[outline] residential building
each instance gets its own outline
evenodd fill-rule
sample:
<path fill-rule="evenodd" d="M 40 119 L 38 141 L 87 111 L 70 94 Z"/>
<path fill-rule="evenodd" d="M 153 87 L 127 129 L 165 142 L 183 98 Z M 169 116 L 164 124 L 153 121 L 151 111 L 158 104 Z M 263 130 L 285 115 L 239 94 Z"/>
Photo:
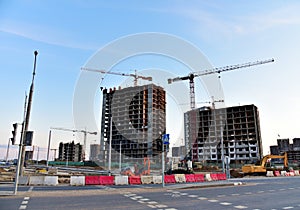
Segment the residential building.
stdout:
<path fill-rule="evenodd" d="M 209 107 L 203 107 L 189 111 L 184 114 L 185 132 L 185 136 L 186 154 L 189 154 L 190 158 L 194 161 L 210 162 L 214 163 L 222 161 L 222 151 L 223 153 L 223 157 L 227 156 L 230 158 L 231 162 L 240 163 L 254 162 L 258 160 L 262 157 L 262 143 L 260 131 L 260 126 L 259 113 L 257 107 L 254 105 L 246 105 L 242 106 L 238 106 L 216 109 Z"/>
<path fill-rule="evenodd" d="M 123 89 L 119 88 L 109 89 L 103 89 L 103 94 L 102 115 L 101 126 L 100 159 L 106 164 L 109 158 L 110 150 L 111 148 L 111 162 L 120 162 L 120 153 L 127 161 L 146 158 L 147 157 L 154 159 L 161 153 L 161 136 L 165 133 L 166 123 L 166 111 L 165 92 L 163 88 L 150 83 L 149 85 L 129 87 Z"/>
<path fill-rule="evenodd" d="M 73 140 L 72 142 L 66 143 L 60 142 L 59 147 L 59 156 L 58 160 L 63 161 L 68 161 L 79 162 L 83 160 L 83 153 L 82 149 L 83 146 L 78 143 L 76 145 Z"/>

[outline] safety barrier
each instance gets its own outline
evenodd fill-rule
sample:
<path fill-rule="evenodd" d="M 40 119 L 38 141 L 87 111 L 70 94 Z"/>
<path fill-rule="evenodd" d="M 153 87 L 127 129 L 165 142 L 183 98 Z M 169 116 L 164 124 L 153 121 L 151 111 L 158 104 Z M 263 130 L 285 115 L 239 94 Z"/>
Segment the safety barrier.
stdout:
<path fill-rule="evenodd" d="M 29 179 L 29 185 L 43 185 L 44 183 L 44 176 L 30 176 Z"/>
<path fill-rule="evenodd" d="M 183 174 L 175 174 L 175 179 L 177 183 L 185 183 L 186 182 L 185 175 Z"/>
<path fill-rule="evenodd" d="M 144 184 L 149 184 L 153 183 L 153 177 L 151 176 L 141 176 L 141 183 Z"/>
<path fill-rule="evenodd" d="M 45 176 L 44 179 L 44 185 L 54 185 L 52 186 L 58 185 L 58 176 Z"/>
<path fill-rule="evenodd" d="M 205 181 L 204 174 L 194 174 L 195 183 L 196 182 L 204 182 Z"/>
<path fill-rule="evenodd" d="M 129 179 L 129 184 L 134 185 L 136 185 L 141 184 L 141 178 L 138 176 L 130 176 Z"/>
<path fill-rule="evenodd" d="M 214 181 L 218 181 L 218 174 L 210 174 L 210 176 L 213 182 Z"/>
<path fill-rule="evenodd" d="M 153 184 L 162 184 L 162 176 L 153 176 Z"/>
<path fill-rule="evenodd" d="M 218 180 L 226 180 L 227 179 L 226 174 L 227 173 L 219 173 L 218 175 L 217 173 Z"/>
<path fill-rule="evenodd" d="M 114 176 L 100 176 L 99 179 L 101 185 L 114 185 Z"/>
<path fill-rule="evenodd" d="M 18 184 L 21 185 L 28 185 L 29 181 L 29 177 L 27 176 L 20 176 L 19 179 Z"/>
<path fill-rule="evenodd" d="M 280 175 L 281 173 L 281 176 L 286 176 L 287 174 L 287 172 L 285 171 L 281 171 Z"/>
<path fill-rule="evenodd" d="M 186 182 L 196 182 L 195 179 L 195 178 L 194 174 L 186 174 L 185 176 Z"/>
<path fill-rule="evenodd" d="M 299 176 L 300 174 L 299 175 L 299 170 L 295 170 L 295 172 L 294 170 L 295 176 Z"/>
<path fill-rule="evenodd" d="M 115 185 L 128 185 L 128 176 L 115 176 Z"/>
<path fill-rule="evenodd" d="M 211 174 L 205 174 L 205 180 L 211 182 L 209 181 L 213 181 L 211 177 Z"/>
<path fill-rule="evenodd" d="M 176 175 L 165 175 L 164 178 L 164 182 L 167 183 L 176 183 L 175 176 Z"/>
<path fill-rule="evenodd" d="M 99 185 L 100 184 L 99 177 L 100 176 L 85 176 L 85 185 Z"/>
<path fill-rule="evenodd" d="M 274 176 L 280 176 L 281 175 L 279 171 L 274 171 Z"/>
<path fill-rule="evenodd" d="M 70 185 L 75 186 L 84 186 L 85 184 L 85 176 L 71 176 L 70 181 Z"/>
<path fill-rule="evenodd" d="M 267 172 L 266 176 L 269 177 L 273 177 L 274 175 L 273 171 L 267 171 Z"/>

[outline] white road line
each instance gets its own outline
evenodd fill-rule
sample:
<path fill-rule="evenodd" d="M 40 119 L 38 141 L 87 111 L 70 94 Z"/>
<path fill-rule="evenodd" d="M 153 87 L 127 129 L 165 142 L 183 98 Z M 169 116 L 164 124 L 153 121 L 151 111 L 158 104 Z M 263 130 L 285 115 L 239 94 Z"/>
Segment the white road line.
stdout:
<path fill-rule="evenodd" d="M 156 208 L 156 206 L 154 205 L 146 205 L 151 208 Z"/>
<path fill-rule="evenodd" d="M 226 197 L 226 195 L 220 195 L 216 196 L 221 198 L 222 197 Z"/>
<path fill-rule="evenodd" d="M 222 202 L 219 204 L 227 206 L 232 205 L 232 203 L 224 202 Z"/>
<path fill-rule="evenodd" d="M 202 200 L 207 200 L 207 198 L 205 197 L 200 197 L 197 199 Z"/>
<path fill-rule="evenodd" d="M 167 208 L 169 206 L 166 205 L 160 204 L 155 206 L 158 208 Z"/>
<path fill-rule="evenodd" d="M 264 191 L 259 191 L 256 193 L 264 193 Z"/>
<path fill-rule="evenodd" d="M 159 202 L 153 201 L 149 201 L 148 204 L 157 204 Z"/>
<path fill-rule="evenodd" d="M 244 194 L 250 195 L 253 193 L 251 192 L 247 192 Z"/>
<path fill-rule="evenodd" d="M 24 197 L 24 200 L 29 200 L 31 198 L 29 197 Z"/>
<path fill-rule="evenodd" d="M 233 196 L 239 196 L 241 194 L 230 194 Z"/>
<path fill-rule="evenodd" d="M 289 188 L 287 189 L 293 190 L 296 188 Z"/>
<path fill-rule="evenodd" d="M 234 208 L 241 209 L 245 209 L 249 207 L 238 205 L 240 206 L 234 206 Z"/>
<path fill-rule="evenodd" d="M 21 205 L 27 205 L 28 203 L 28 201 L 22 201 Z"/>
<path fill-rule="evenodd" d="M 33 186 L 31 186 L 28 191 L 29 192 L 31 192 L 33 190 Z"/>
<path fill-rule="evenodd" d="M 180 195 L 188 195 L 188 193 L 180 193 Z"/>
<path fill-rule="evenodd" d="M 199 197 L 197 195 L 189 195 L 187 196 L 192 198 Z"/>
<path fill-rule="evenodd" d="M 212 202 L 214 203 L 219 201 L 215 199 L 212 199 L 207 201 Z"/>
<path fill-rule="evenodd" d="M 284 207 L 281 209 L 293 209 L 295 207 L 290 206 L 288 207 Z"/>
<path fill-rule="evenodd" d="M 27 205 L 22 205 L 18 208 L 21 209 L 26 209 L 27 207 Z"/>

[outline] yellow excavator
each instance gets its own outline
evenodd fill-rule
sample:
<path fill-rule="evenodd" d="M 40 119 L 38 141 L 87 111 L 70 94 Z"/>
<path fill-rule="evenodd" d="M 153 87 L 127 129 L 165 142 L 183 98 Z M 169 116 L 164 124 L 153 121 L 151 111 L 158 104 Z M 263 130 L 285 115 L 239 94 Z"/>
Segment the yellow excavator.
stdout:
<path fill-rule="evenodd" d="M 288 168 L 288 160 L 287 153 L 284 153 L 284 155 L 267 155 L 263 157 L 261 161 L 257 164 L 249 164 L 242 166 L 242 171 L 244 175 L 250 175 L 263 174 L 265 175 L 267 171 L 267 170 L 266 166 L 268 161 L 271 159 L 283 159 L 284 167 L 284 168 Z"/>

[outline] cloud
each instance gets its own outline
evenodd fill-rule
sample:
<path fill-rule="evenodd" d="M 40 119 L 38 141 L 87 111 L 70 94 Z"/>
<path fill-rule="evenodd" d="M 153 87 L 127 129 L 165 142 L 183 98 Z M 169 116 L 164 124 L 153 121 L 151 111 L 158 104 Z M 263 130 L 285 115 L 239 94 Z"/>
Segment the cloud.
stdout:
<path fill-rule="evenodd" d="M 70 34 L 67 34 L 63 31 L 58 31 L 53 29 L 53 28 L 42 26 L 31 24 L 24 22 L 19 22 L 11 21 L 5 20 L 7 21 L 2 21 L 2 23 L 0 27 L 0 31 L 4 33 L 13 34 L 13 35 L 21 37 L 35 41 L 40 42 L 51 45 L 54 45 L 62 47 L 78 49 L 85 50 L 96 50 L 95 45 L 85 43 L 81 43 L 77 41 L 72 41 L 71 36 Z"/>

